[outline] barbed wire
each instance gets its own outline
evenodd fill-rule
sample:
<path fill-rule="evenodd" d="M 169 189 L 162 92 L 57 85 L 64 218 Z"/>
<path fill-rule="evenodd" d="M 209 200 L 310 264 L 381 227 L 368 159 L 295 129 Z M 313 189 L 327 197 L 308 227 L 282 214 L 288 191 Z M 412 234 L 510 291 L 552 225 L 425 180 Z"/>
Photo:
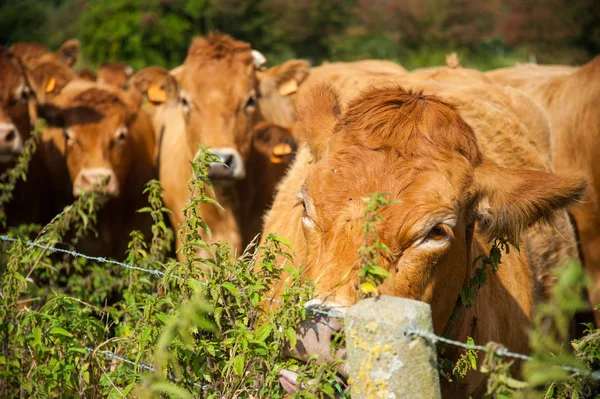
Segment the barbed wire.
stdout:
<path fill-rule="evenodd" d="M 54 253 L 62 253 L 102 263 L 115 265 L 129 269 L 163 277 L 167 274 L 159 270 L 147 269 L 126 263 L 108 259 L 103 257 L 90 256 L 79 252 L 36 243 L 28 240 L 24 241 L 4 235 L 0 235 L 0 240 L 11 242 L 16 242 L 21 241 L 29 246 L 47 250 Z M 445 338 L 430 332 L 413 329 L 409 329 L 405 334 L 409 336 L 418 336 L 427 340 L 434 344 L 440 342 L 463 348 L 487 352 L 488 348 L 482 345 L 470 344 Z M 333 308 L 325 303 L 321 303 L 312 305 L 306 308 L 309 312 L 321 314 L 321 315 L 343 319 L 345 315 L 341 310 L 349 306 L 338 305 Z M 497 356 L 512 358 L 527 361 L 534 361 L 532 357 L 527 355 L 509 351 L 504 347 L 499 347 L 493 351 Z M 600 380 L 600 370 L 592 372 L 569 366 L 556 366 L 570 372 L 585 375 L 596 380 Z M 93 348 L 85 347 L 90 352 L 100 353 L 114 360 L 120 361 L 135 367 L 136 363 L 113 353 L 108 351 L 95 351 Z M 168 275 L 172 278 L 183 281 L 191 280 L 207 287 L 208 283 L 194 279 L 189 279 L 175 275 Z M 154 373 L 154 367 L 142 364 L 138 364 L 137 367 L 145 369 Z M 192 384 L 205 390 L 209 389 L 209 387 L 195 383 Z M 273 298 L 268 300 L 273 303 L 283 304 L 283 302 Z"/>
<path fill-rule="evenodd" d="M 153 373 L 155 372 L 155 368 L 153 366 L 149 366 L 142 363 L 136 365 L 134 361 L 121 357 L 109 351 L 96 350 L 90 347 L 84 347 L 89 353 L 94 354 L 99 353 L 111 359 L 112 360 L 116 360 L 130 365 L 136 367 L 140 369 L 144 369 Z M 188 381 L 190 383 L 195 386 L 200 388 L 205 391 L 209 390 L 211 388 L 208 386 L 199 384 Z"/>
<path fill-rule="evenodd" d="M 459 341 L 452 340 L 444 337 L 439 336 L 431 332 L 411 328 L 406 331 L 406 335 L 411 337 L 418 336 L 423 338 L 434 344 L 440 342 L 466 349 L 482 351 L 487 352 L 491 350 L 486 346 L 474 344 L 470 344 Z M 494 354 L 501 357 L 505 357 L 528 361 L 535 361 L 533 357 L 519 353 L 509 351 L 506 347 L 500 346 L 499 348 L 491 349 Z M 587 370 L 583 370 L 575 367 L 554 365 L 557 367 L 570 372 L 585 375 L 596 380 L 600 380 L 600 369 L 593 372 Z"/>
<path fill-rule="evenodd" d="M 110 264 L 136 271 L 152 274 L 158 276 L 163 277 L 167 274 L 163 271 L 152 269 L 148 269 L 126 263 L 113 260 L 101 257 L 87 255 L 73 250 L 69 250 L 41 244 L 28 240 L 26 241 L 4 235 L 0 235 L 0 240 L 11 242 L 21 241 L 29 246 L 50 251 L 54 253 L 62 253 L 81 258 L 106 264 Z M 322 310 L 317 307 L 319 306 L 314 306 L 307 311 L 330 317 L 336 317 L 340 318 L 340 312 L 327 308 L 327 310 Z M 194 281 L 194 282 L 204 286 L 208 286 L 208 283 L 195 279 L 190 279 L 175 275 L 169 275 L 170 278 L 182 281 Z M 273 298 L 268 300 L 281 305 L 285 302 Z"/>

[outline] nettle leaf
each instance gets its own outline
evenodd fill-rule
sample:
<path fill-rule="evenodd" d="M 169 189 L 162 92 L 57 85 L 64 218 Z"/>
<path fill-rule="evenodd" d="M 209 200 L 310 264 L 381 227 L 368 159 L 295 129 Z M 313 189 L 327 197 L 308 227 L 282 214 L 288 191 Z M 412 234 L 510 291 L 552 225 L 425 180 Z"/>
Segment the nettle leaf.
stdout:
<path fill-rule="evenodd" d="M 64 329 L 59 327 L 54 327 L 50 329 L 49 334 L 56 335 L 60 335 L 68 337 L 73 337 L 73 335 Z"/>
<path fill-rule="evenodd" d="M 224 282 L 220 285 L 222 285 L 222 287 L 226 289 L 232 294 L 236 297 L 240 296 L 241 294 L 233 284 L 228 282 Z"/>
<path fill-rule="evenodd" d="M 290 327 L 288 327 L 285 331 L 285 335 L 289 343 L 291 348 L 293 348 L 296 346 L 297 338 L 296 331 L 294 328 Z"/>
<path fill-rule="evenodd" d="M 169 397 L 174 398 L 189 399 L 193 399 L 193 395 L 187 390 L 172 383 L 168 382 L 156 382 L 151 385 L 156 390 L 162 392 L 168 395 Z"/>
<path fill-rule="evenodd" d="M 243 356 L 241 355 L 237 355 L 233 360 L 233 369 L 235 373 L 239 376 L 242 376 L 244 370 L 245 360 Z"/>
<path fill-rule="evenodd" d="M 254 336 L 255 340 L 258 341 L 262 342 L 266 340 L 271 333 L 272 331 L 272 325 L 268 324 L 264 324 L 257 330 Z"/>

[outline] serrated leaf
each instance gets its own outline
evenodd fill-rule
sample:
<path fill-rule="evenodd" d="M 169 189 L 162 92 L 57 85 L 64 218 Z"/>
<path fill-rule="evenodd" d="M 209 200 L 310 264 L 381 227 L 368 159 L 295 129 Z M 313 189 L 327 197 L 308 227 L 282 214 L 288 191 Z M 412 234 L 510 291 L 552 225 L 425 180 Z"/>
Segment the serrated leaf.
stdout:
<path fill-rule="evenodd" d="M 289 343 L 291 348 L 293 348 L 296 346 L 297 338 L 296 332 L 294 328 L 290 327 L 288 327 L 285 331 L 285 333 L 284 333 Z"/>
<path fill-rule="evenodd" d="M 168 395 L 172 398 L 193 399 L 193 395 L 185 389 L 181 387 L 175 385 L 169 382 L 156 382 L 151 385 L 156 390 L 162 392 Z"/>
<path fill-rule="evenodd" d="M 233 284 L 228 282 L 223 282 L 222 285 L 222 287 L 226 289 L 232 294 L 236 297 L 240 296 L 241 294 Z"/>
<path fill-rule="evenodd" d="M 72 337 L 73 335 L 64 329 L 59 327 L 54 327 L 50 329 L 49 334 L 56 335 L 60 335 L 68 337 Z"/>
<path fill-rule="evenodd" d="M 233 364 L 233 369 L 235 373 L 239 376 L 242 376 L 244 370 L 245 360 L 244 362 L 244 357 L 240 355 L 239 355 L 234 358 L 232 362 Z"/>
<path fill-rule="evenodd" d="M 270 334 L 272 330 L 272 326 L 269 324 L 264 324 L 256 331 L 255 336 L 255 340 L 262 342 L 264 342 Z"/>

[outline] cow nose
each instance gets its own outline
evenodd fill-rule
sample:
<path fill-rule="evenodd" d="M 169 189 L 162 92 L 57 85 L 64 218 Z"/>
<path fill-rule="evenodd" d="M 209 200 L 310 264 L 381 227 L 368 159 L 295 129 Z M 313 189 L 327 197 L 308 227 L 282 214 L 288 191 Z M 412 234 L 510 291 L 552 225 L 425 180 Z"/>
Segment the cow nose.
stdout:
<path fill-rule="evenodd" d="M 339 342 L 342 336 L 343 325 L 340 318 L 333 313 L 323 311 L 324 307 L 320 307 L 318 313 L 313 311 L 313 317 L 300 325 L 297 330 L 297 341 L 294 349 L 287 346 L 284 350 L 284 354 L 302 361 L 307 361 L 312 357 L 317 355 L 316 363 L 332 362 L 345 359 L 346 353 L 345 348 L 339 346 Z M 346 374 L 344 364 L 339 364 L 337 372 L 344 376 Z"/>
<path fill-rule="evenodd" d="M 113 171 L 109 169 L 98 168 L 96 169 L 83 169 L 78 175 L 73 184 L 74 196 L 78 196 L 84 193 L 91 192 L 96 192 L 105 194 L 109 196 L 116 197 L 119 193 L 117 181 L 116 177 Z"/>
<path fill-rule="evenodd" d="M 22 149 L 22 141 L 16 128 L 13 124 L 0 124 L 0 155 L 4 158 L 9 158 L 16 154 L 20 153 Z"/>
<path fill-rule="evenodd" d="M 220 161 L 219 163 L 211 163 L 209 169 L 208 177 L 212 180 L 239 180 L 245 178 L 245 169 L 243 161 L 238 151 L 232 148 L 215 148 L 210 151 L 219 157 Z"/>

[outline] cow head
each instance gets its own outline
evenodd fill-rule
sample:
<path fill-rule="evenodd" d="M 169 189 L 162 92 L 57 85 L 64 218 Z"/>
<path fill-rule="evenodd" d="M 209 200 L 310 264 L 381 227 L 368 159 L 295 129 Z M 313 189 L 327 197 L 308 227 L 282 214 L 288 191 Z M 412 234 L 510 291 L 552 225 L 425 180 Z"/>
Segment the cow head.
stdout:
<path fill-rule="evenodd" d="M 131 97 L 122 91 L 105 86 L 83 82 L 83 88 L 72 91 L 68 88 L 50 105 L 43 109 L 43 116 L 53 124 L 62 128 L 63 132 L 62 151 L 71 182 L 74 197 L 90 191 L 100 192 L 110 197 L 118 197 L 123 190 L 131 169 L 133 161 L 135 140 L 131 131 L 131 127 L 135 120 L 140 104 L 135 96 Z M 74 84 L 81 83 L 75 80 Z"/>
<path fill-rule="evenodd" d="M 462 287 L 470 272 L 474 254 L 474 237 L 482 242 L 497 237 L 505 237 L 515 243 L 524 229 L 539 220 L 551 217 L 554 211 L 580 197 L 586 183 L 579 177 L 560 177 L 547 172 L 502 168 L 481 154 L 474 132 L 453 107 L 438 98 L 395 88 L 372 89 L 353 101 L 341 113 L 337 94 L 329 87 L 316 87 L 299 101 L 300 135 L 309 145 L 314 161 L 298 194 L 295 217 L 301 218 L 306 244 L 304 275 L 315 282 L 319 301 L 330 307 L 349 306 L 359 300 L 359 248 L 365 245 L 365 198 L 376 192 L 383 193 L 394 202 L 378 210 L 383 219 L 375 224 L 379 240 L 390 248 L 390 254 L 380 253 L 379 264 L 392 276 L 379 288 L 382 294 L 410 298 L 430 303 L 432 309 L 435 331 L 440 334 L 450 317 Z M 304 342 L 309 354 L 321 351 L 325 340 L 322 336 L 318 343 Z M 316 323 L 326 337 L 331 336 L 330 323 Z"/>
<path fill-rule="evenodd" d="M 98 82 L 109 84 L 123 89 L 127 89 L 129 79 L 130 79 L 134 72 L 132 67 L 122 62 L 109 62 L 101 65 L 96 72 L 96 77 Z"/>
<path fill-rule="evenodd" d="M 49 53 L 45 47 L 36 43 L 24 42 L 14 43 L 9 50 L 22 61 L 27 68 L 33 68 L 38 62 L 51 61 L 57 62 L 69 67 L 72 67 L 77 61 L 80 49 L 80 42 L 76 39 L 70 39 L 63 43 L 59 49 L 53 53 Z"/>
<path fill-rule="evenodd" d="M 253 146 L 259 155 L 274 164 L 283 164 L 288 165 L 293 159 L 297 149 L 297 143 L 290 130 L 282 126 L 269 122 L 262 122 L 255 127 L 253 131 Z"/>
<path fill-rule="evenodd" d="M 205 37 L 196 38 L 191 45 L 185 63 L 169 76 L 167 72 L 158 68 L 149 68 L 139 72 L 132 78 L 132 84 L 145 94 L 151 103 L 166 103 L 179 108 L 186 125 L 187 156 L 191 159 L 195 157 L 199 144 L 210 146 L 212 151 L 221 158 L 222 164 L 212 164 L 208 175 L 216 182 L 238 180 L 243 179 L 246 174 L 245 165 L 252 146 L 252 128 L 263 119 L 261 100 L 269 92 L 261 92 L 261 71 L 266 60 L 259 52 L 251 49 L 248 43 L 235 40 L 226 35 L 210 35 Z M 290 86 L 300 82 L 290 83 L 295 79 L 303 79 L 305 75 L 296 76 L 293 71 L 302 68 L 307 69 L 306 63 L 299 63 L 264 76 L 269 79 L 278 80 L 268 86 L 268 90 L 278 90 L 284 80 L 289 86 L 281 95 L 291 95 L 296 90 Z M 286 79 L 278 79 L 285 74 Z"/>

